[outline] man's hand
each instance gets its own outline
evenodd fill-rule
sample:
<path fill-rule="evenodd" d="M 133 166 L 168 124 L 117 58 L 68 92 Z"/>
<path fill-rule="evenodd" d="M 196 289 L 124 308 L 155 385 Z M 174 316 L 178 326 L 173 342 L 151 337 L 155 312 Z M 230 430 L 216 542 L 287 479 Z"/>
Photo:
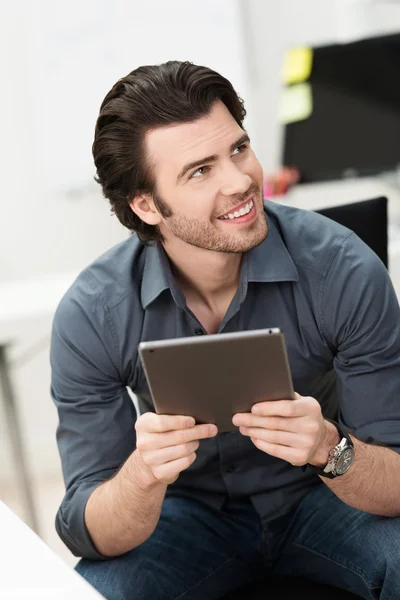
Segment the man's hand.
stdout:
<path fill-rule="evenodd" d="M 147 469 L 156 480 L 168 485 L 176 481 L 181 471 L 185 470 L 195 461 L 200 439 L 214 437 L 218 432 L 217 426 L 210 424 L 195 425 L 194 417 L 183 416 L 159 415 L 149 412 L 140 416 L 135 425 L 137 436 L 136 447 L 142 461 Z"/>
<path fill-rule="evenodd" d="M 311 397 L 305 397 L 295 394 L 295 400 L 286 400 L 259 402 L 252 407 L 252 413 L 236 413 L 232 420 L 235 425 L 240 427 L 240 432 L 250 437 L 255 446 L 268 454 L 287 461 L 296 467 L 309 463 L 319 463 L 321 454 L 325 451 L 325 440 L 327 432 L 327 424 L 323 418 L 320 405 L 317 400 Z M 328 459 L 326 452 L 325 465 Z"/>

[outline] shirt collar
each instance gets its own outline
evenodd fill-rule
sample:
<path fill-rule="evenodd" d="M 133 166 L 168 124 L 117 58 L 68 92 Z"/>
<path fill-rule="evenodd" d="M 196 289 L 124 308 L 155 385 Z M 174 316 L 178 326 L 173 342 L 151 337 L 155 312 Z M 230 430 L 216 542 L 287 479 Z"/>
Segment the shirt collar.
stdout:
<path fill-rule="evenodd" d="M 168 259 L 164 250 L 160 244 L 155 243 L 145 247 L 145 260 L 141 288 L 141 301 L 144 310 L 166 289 L 170 289 L 172 295 L 177 304 L 183 308 L 185 307 L 186 303 L 184 296 L 177 286 L 173 277 Z"/>
<path fill-rule="evenodd" d="M 242 264 L 240 284 L 243 288 L 241 296 L 247 292 L 247 282 L 267 282 L 298 281 L 299 277 L 297 269 L 282 238 L 274 219 L 267 211 L 268 231 L 267 237 L 262 243 L 245 254 Z M 158 244 L 152 244 L 145 247 L 145 261 L 141 289 L 141 300 L 144 310 L 165 290 L 169 288 L 176 303 L 183 308 L 185 307 L 185 300 L 173 277 L 168 259 L 162 246 Z"/>
<path fill-rule="evenodd" d="M 269 282 L 298 281 L 299 277 L 297 269 L 293 260 L 286 246 L 273 216 L 269 214 L 266 208 L 268 227 L 268 234 L 264 241 L 258 246 L 249 251 L 245 256 L 247 265 L 247 278 L 249 282 Z"/>

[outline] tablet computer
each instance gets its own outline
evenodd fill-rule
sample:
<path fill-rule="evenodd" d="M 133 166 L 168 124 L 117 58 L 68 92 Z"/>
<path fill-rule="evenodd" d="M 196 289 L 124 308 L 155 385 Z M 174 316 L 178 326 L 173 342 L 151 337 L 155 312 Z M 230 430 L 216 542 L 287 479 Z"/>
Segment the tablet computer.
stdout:
<path fill-rule="evenodd" d="M 232 416 L 239 412 L 249 412 L 255 403 L 267 400 L 294 399 L 294 394 L 284 335 L 278 328 L 266 329 L 143 342 L 139 343 L 139 353 L 157 414 L 186 415 L 194 417 L 197 423 L 215 423 L 221 433 L 238 429 L 232 422 Z"/>

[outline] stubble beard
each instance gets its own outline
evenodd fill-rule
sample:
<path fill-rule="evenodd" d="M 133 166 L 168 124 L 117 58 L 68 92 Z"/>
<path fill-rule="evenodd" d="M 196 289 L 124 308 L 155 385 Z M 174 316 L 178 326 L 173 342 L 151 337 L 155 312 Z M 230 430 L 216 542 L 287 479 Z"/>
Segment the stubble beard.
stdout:
<path fill-rule="evenodd" d="M 162 215 L 167 221 L 168 229 L 173 235 L 188 244 L 199 248 L 215 252 L 232 253 L 244 253 L 261 244 L 266 238 L 268 231 L 267 221 L 263 208 L 262 193 L 258 190 L 255 192 L 257 213 L 256 220 L 245 228 L 235 234 L 234 230 L 230 233 L 222 231 L 215 226 L 211 220 L 207 222 L 199 219 L 194 219 L 181 215 L 174 214 L 168 204 L 157 195 L 156 204 Z M 235 224 L 225 226 L 234 228 Z"/>

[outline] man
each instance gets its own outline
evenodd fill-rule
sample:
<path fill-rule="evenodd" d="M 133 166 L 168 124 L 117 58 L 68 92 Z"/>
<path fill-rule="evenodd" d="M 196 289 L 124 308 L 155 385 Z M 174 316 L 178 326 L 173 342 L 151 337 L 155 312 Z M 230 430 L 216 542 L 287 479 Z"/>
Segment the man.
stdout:
<path fill-rule="evenodd" d="M 400 598 L 400 337 L 399 306 L 386 270 L 378 258 L 353 233 L 315 213 L 262 202 L 263 175 L 243 125 L 245 110 L 229 81 L 210 69 L 188 63 L 170 62 L 162 65 L 141 67 L 116 83 L 101 105 L 93 147 L 98 180 L 118 219 L 136 234 L 109 251 L 82 272 L 60 304 L 54 322 L 51 351 L 53 396 L 59 412 L 58 441 L 67 491 L 55 521 L 60 536 L 75 555 L 83 557 L 76 569 L 109 600 L 149 598 L 216 598 L 249 581 L 270 576 L 302 575 L 353 591 L 365 598 Z M 279 327 L 284 331 L 297 399 L 261 403 L 251 413 L 234 415 L 235 433 L 218 433 L 212 424 L 196 425 L 190 416 L 156 415 L 137 351 L 139 341 L 264 328 Z M 141 413 L 137 416 L 127 387 L 137 395 Z"/>

